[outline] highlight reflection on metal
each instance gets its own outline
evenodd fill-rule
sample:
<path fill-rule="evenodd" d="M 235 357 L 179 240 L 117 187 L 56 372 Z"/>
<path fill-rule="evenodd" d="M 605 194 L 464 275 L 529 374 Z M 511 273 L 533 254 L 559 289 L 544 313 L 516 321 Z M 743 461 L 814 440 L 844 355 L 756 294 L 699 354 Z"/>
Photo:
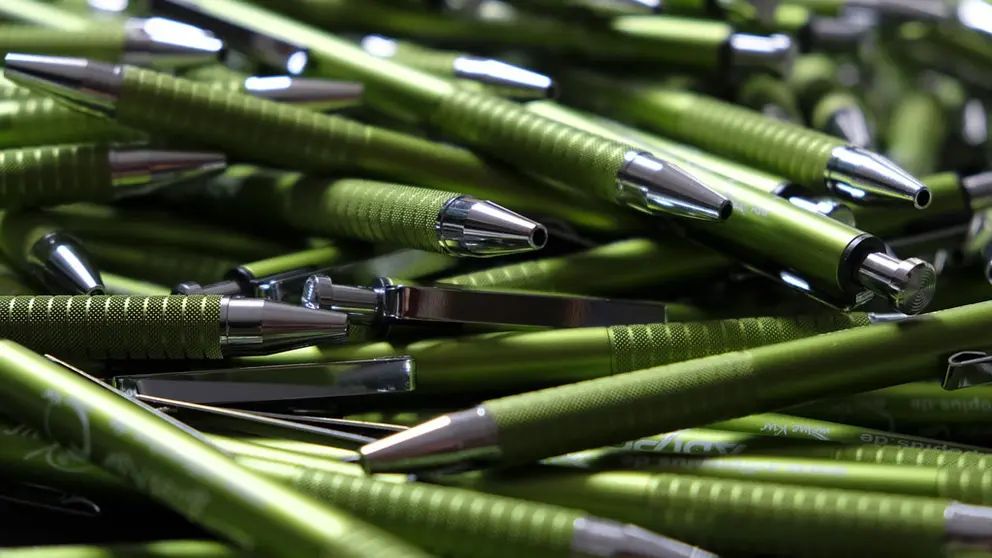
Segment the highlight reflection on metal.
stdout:
<path fill-rule="evenodd" d="M 113 377 L 113 385 L 132 395 L 147 395 L 208 405 L 265 404 L 306 400 L 308 404 L 319 404 L 321 400 L 355 396 L 412 391 L 414 387 L 415 364 L 411 357 L 392 358 L 324 363 L 246 367 L 202 371 L 174 372 Z"/>
<path fill-rule="evenodd" d="M 948 357 L 946 372 L 942 382 L 943 390 L 955 390 L 975 386 L 992 384 L 992 357 L 981 351 L 962 351 Z"/>
<path fill-rule="evenodd" d="M 372 287 L 337 285 L 327 275 L 314 275 L 306 283 L 303 298 L 304 305 L 316 309 L 331 309 L 348 314 L 350 323 L 372 325 L 444 323 L 453 324 L 477 324 L 563 328 L 662 323 L 667 318 L 665 305 L 657 302 L 617 300 L 588 297 L 501 291 L 482 291 L 449 286 L 423 286 L 398 284 L 389 278 L 381 277 L 374 282 Z"/>
<path fill-rule="evenodd" d="M 103 282 L 98 269 L 91 263 L 85 250 L 78 240 L 66 233 L 55 231 L 45 235 L 32 246 L 28 254 L 27 265 L 36 278 L 53 294 L 72 294 L 95 295 L 104 294 Z"/>

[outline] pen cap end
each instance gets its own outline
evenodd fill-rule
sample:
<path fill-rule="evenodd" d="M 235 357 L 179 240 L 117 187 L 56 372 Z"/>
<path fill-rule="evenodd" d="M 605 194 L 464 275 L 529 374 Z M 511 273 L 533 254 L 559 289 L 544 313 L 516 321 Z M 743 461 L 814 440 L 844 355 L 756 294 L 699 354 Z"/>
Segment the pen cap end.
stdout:
<path fill-rule="evenodd" d="M 449 255 L 469 257 L 492 257 L 534 251 L 544 247 L 548 238 L 546 228 L 541 224 L 491 202 L 479 200 L 469 196 L 460 196 L 449 201 L 439 213 L 436 227 L 439 247 Z"/>
<path fill-rule="evenodd" d="M 4 77 L 19 85 L 54 97 L 63 101 L 71 107 L 91 114 L 104 116 L 112 113 L 123 84 L 120 67 L 104 63 L 77 58 L 10 53 L 5 56 Z"/>
<path fill-rule="evenodd" d="M 876 293 L 887 297 L 899 312 L 912 315 L 921 312 L 931 302 L 935 290 L 937 275 L 933 266 L 927 262 L 916 258 L 901 260 L 879 252 L 868 254 L 858 270 L 858 279 L 862 285 Z"/>

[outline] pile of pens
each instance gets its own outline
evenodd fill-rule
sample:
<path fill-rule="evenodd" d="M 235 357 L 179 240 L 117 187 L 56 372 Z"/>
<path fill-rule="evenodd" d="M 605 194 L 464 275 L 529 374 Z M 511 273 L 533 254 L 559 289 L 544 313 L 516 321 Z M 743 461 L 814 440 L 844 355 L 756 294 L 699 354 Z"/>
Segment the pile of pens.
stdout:
<path fill-rule="evenodd" d="M 449 558 L 992 557 L 992 0 L 0 0 L 0 558 Z"/>

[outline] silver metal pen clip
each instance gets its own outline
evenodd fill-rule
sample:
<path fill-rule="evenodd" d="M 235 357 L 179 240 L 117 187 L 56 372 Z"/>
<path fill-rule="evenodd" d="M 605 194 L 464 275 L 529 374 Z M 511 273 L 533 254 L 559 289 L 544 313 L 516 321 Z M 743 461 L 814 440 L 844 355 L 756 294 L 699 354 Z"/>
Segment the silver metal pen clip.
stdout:
<path fill-rule="evenodd" d="M 293 406 L 299 404 L 309 407 L 320 406 L 341 398 L 389 393 L 408 392 L 414 389 L 415 365 L 411 356 L 354 361 L 245 367 L 212 370 L 117 376 L 112 379 L 112 385 L 133 396 L 151 396 L 207 405 L 228 406 L 261 406 L 269 409 Z"/>
<path fill-rule="evenodd" d="M 942 381 L 942 387 L 946 390 L 955 390 L 975 386 L 992 384 L 992 356 L 983 351 L 962 351 L 949 356 L 945 375 Z"/>
<path fill-rule="evenodd" d="M 425 286 L 402 284 L 385 277 L 378 278 L 370 288 L 335 284 L 327 275 L 313 275 L 304 289 L 303 304 L 309 308 L 328 309 L 346 313 L 353 324 L 377 326 L 443 324 L 474 324 L 563 328 L 661 323 L 667 320 L 666 305 L 657 302 L 617 300 L 578 296 L 568 296 L 520 292 L 475 290 L 452 285 Z"/>

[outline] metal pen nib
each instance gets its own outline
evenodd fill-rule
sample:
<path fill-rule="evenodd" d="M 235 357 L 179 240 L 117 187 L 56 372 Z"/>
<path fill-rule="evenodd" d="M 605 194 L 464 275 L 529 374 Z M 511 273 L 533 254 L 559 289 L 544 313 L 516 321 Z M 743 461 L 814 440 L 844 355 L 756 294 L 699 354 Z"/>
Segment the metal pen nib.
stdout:
<path fill-rule="evenodd" d="M 547 232 L 544 226 L 494 203 L 487 201 L 482 201 L 470 196 L 463 196 L 453 199 L 439 212 L 436 224 L 439 245 L 450 255 L 485 257 L 499 256 L 533 251 L 543 248 L 547 241 Z"/>
<path fill-rule="evenodd" d="M 880 155 L 854 146 L 841 146 L 833 149 L 826 167 L 825 178 L 829 188 L 837 195 L 853 202 L 861 204 L 904 203 L 908 202 L 918 209 L 926 208 L 931 200 L 930 190 L 921 182 L 891 161 Z"/>
<path fill-rule="evenodd" d="M 60 57 L 10 53 L 5 56 L 4 77 L 17 84 L 54 97 L 77 109 L 94 115 L 107 116 L 112 115 L 123 84 L 122 67 L 80 58 Z"/>
<path fill-rule="evenodd" d="M 534 99 L 553 98 L 557 96 L 557 90 L 554 80 L 548 76 L 494 59 L 470 56 L 457 57 L 453 62 L 454 73 L 457 78 L 477 82 L 492 87 L 497 94 L 518 99 Z"/>
<path fill-rule="evenodd" d="M 715 558 L 718 556 L 699 548 L 674 539 L 662 536 L 632 524 L 625 524 L 596 517 L 581 517 L 575 521 L 571 549 L 578 556 L 616 558 Z"/>
<path fill-rule="evenodd" d="M 724 221 L 733 214 L 733 205 L 730 200 L 681 167 L 660 159 L 647 152 L 630 151 L 625 154 L 625 163 L 617 175 L 617 193 L 620 200 L 630 207 L 649 214 L 664 214 L 709 221 Z"/>
<path fill-rule="evenodd" d="M 68 294 L 99 295 L 106 293 L 99 271 L 90 261 L 85 249 L 72 235 L 60 232 L 52 232 L 45 235 L 32 245 L 28 255 L 27 264 L 32 273 L 46 288 L 51 294 Z"/>
<path fill-rule="evenodd" d="M 119 197 L 143 194 L 160 187 L 194 179 L 210 177 L 223 171 L 227 165 L 226 156 L 221 153 L 182 151 L 152 150 L 138 147 L 120 146 L 112 149 L 108 158 L 115 195 Z"/>
<path fill-rule="evenodd" d="M 222 329 L 221 342 L 225 356 L 262 354 L 324 343 L 346 340 L 348 331 L 347 316 L 340 313 L 314 309 L 267 300 L 255 299 L 223 298 L 221 302 L 220 324 Z"/>
<path fill-rule="evenodd" d="M 923 310 L 933 298 L 936 284 L 937 272 L 930 263 L 917 258 L 901 260 L 880 252 L 876 252 L 868 255 L 857 269 L 857 280 L 864 287 L 880 295 L 887 297 L 898 311 L 907 314 L 916 314 Z"/>
<path fill-rule="evenodd" d="M 828 115 L 824 117 L 824 131 L 829 134 L 845 140 L 852 145 L 863 148 L 868 148 L 874 144 L 872 133 L 866 115 L 860 107 L 852 105 L 847 105 L 842 107 L 838 107 Z"/>
<path fill-rule="evenodd" d="M 735 33 L 730 37 L 729 44 L 730 67 L 737 69 L 754 69 L 767 70 L 785 76 L 790 74 L 795 56 L 795 51 L 792 40 L 786 35 L 776 34 L 765 36 L 740 33 Z"/>
<path fill-rule="evenodd" d="M 135 65 L 174 68 L 218 61 L 222 56 L 225 44 L 210 32 L 191 25 L 160 17 L 128 19 L 124 24 L 125 42 L 123 62 Z"/>
<path fill-rule="evenodd" d="M 253 76 L 245 79 L 244 84 L 245 92 L 255 97 L 296 105 L 318 111 L 336 110 L 360 105 L 364 89 L 363 84 L 356 82 L 301 78 L 289 76 Z"/>

